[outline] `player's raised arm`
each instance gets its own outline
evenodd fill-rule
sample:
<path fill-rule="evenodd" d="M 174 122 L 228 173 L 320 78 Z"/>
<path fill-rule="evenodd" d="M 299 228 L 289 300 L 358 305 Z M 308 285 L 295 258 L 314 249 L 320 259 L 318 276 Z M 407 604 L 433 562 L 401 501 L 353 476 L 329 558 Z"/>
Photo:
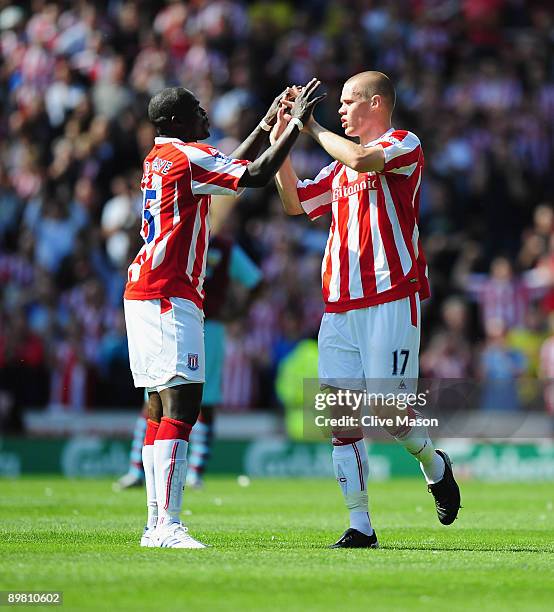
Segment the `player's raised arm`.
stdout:
<path fill-rule="evenodd" d="M 297 215 L 306 213 L 312 221 L 331 211 L 332 193 L 332 182 L 337 166 L 337 160 L 321 170 L 314 179 L 300 180 L 294 170 L 289 156 L 288 156 L 276 175 L 276 184 L 285 212 L 290 215 Z M 277 123 L 271 134 L 271 142 L 279 139 L 287 122 L 286 105 L 279 111 Z"/>
<path fill-rule="evenodd" d="M 276 186 L 286 214 L 291 215 L 297 215 L 305 213 L 299 201 L 296 185 L 299 179 L 295 172 L 289 157 L 287 157 L 285 161 L 277 173 L 275 178 Z"/>
<path fill-rule="evenodd" d="M 285 211 L 289 215 L 298 215 L 304 212 L 299 199 L 297 189 L 297 185 L 299 180 L 293 167 L 289 156 L 288 155 L 275 176 L 276 186 Z M 270 135 L 270 142 L 273 144 L 281 137 L 287 125 L 287 121 L 285 118 L 285 107 L 280 107 L 277 117 L 277 122 Z"/>
<path fill-rule="evenodd" d="M 334 133 L 312 120 L 308 125 L 306 130 L 327 153 L 340 162 L 358 172 L 369 172 L 373 171 L 380 172 L 384 169 L 385 163 L 384 149 L 380 145 L 367 147 L 362 146 Z"/>
<path fill-rule="evenodd" d="M 316 79 L 312 79 L 296 98 L 290 112 L 292 118 L 280 139 L 266 150 L 261 156 L 247 167 L 239 182 L 239 187 L 262 187 L 268 184 L 284 161 L 295 142 L 304 124 L 310 117 L 315 106 L 325 96 L 316 96 L 315 92 L 321 83 Z"/>

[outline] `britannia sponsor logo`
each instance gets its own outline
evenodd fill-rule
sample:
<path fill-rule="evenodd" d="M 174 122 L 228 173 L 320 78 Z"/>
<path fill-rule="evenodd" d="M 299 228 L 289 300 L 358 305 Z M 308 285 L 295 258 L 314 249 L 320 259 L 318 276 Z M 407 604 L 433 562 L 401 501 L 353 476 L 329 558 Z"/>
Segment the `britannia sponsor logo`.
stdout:
<path fill-rule="evenodd" d="M 377 176 L 368 176 L 358 180 L 358 181 L 339 187 L 333 189 L 333 201 L 348 197 L 366 189 L 375 190 L 377 189 Z"/>

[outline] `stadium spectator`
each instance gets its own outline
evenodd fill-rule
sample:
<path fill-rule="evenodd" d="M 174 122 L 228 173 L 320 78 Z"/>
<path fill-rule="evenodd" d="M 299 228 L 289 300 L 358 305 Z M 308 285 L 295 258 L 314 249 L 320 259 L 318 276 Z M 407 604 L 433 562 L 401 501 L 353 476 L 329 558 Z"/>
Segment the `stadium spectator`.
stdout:
<path fill-rule="evenodd" d="M 455 378 L 469 379 L 473 373 L 472 349 L 468 340 L 468 318 L 467 305 L 463 299 L 453 296 L 443 303 L 441 312 L 443 326 L 432 335 L 427 349 L 421 354 L 421 371 L 424 378 L 450 379 Z"/>
<path fill-rule="evenodd" d="M 526 359 L 523 353 L 516 349 L 510 349 L 506 342 L 506 325 L 502 319 L 490 319 L 485 322 L 486 341 L 480 356 L 479 365 L 480 369 L 479 376 L 482 382 L 481 409 L 497 411 L 516 411 L 520 409 L 517 380 L 524 372 L 526 367 Z"/>
<path fill-rule="evenodd" d="M 503 256 L 497 256 L 491 263 L 489 274 L 475 273 L 466 273 L 462 266 L 466 263 L 462 257 L 458 270 L 458 276 L 461 287 L 467 292 L 468 296 L 478 304 L 482 323 L 492 320 L 500 321 L 508 328 L 524 325 L 525 316 L 533 300 L 537 300 L 544 292 L 544 285 L 541 279 L 530 270 L 519 276 L 515 275 L 511 261 Z"/>

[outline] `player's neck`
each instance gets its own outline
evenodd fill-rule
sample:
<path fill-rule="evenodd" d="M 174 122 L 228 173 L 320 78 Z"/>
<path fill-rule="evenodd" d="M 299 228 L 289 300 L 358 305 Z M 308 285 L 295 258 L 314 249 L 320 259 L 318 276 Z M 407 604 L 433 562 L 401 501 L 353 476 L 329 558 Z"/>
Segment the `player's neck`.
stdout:
<path fill-rule="evenodd" d="M 166 130 L 161 131 L 157 134 L 159 137 L 177 139 L 181 140 L 183 142 L 193 142 L 197 140 L 193 135 L 177 130 L 166 129 Z"/>
<path fill-rule="evenodd" d="M 360 144 L 365 145 L 377 139 L 391 129 L 391 120 L 382 120 L 384 121 L 375 122 L 364 131 L 360 136 Z"/>

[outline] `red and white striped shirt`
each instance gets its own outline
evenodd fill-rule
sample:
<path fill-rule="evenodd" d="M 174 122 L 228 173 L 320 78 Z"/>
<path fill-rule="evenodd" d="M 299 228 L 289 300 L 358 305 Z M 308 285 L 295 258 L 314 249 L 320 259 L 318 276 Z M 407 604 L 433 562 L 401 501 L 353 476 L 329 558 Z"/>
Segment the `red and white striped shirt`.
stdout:
<path fill-rule="evenodd" d="M 414 133 L 390 128 L 383 136 L 365 146 L 382 145 L 385 157 L 385 166 L 382 172 L 359 173 L 336 161 L 323 169 L 314 180 L 299 181 L 297 187 L 298 194 L 302 207 L 312 220 L 331 211 L 332 219 L 329 236 L 322 264 L 322 290 L 327 312 L 342 312 L 405 298 L 419 290 L 420 300 L 430 296 L 426 262 L 420 243 L 418 225 L 420 190 L 424 160 L 420 141 Z"/>
<path fill-rule="evenodd" d="M 187 298 L 202 309 L 204 294 L 203 288 L 209 235 L 209 210 L 211 195 L 232 195 L 236 193 L 239 181 L 249 161 L 228 158 L 215 148 L 198 142 L 187 143 L 175 138 L 157 137 L 153 148 L 144 161 L 141 188 L 143 192 L 143 210 L 141 234 L 145 243 L 128 270 L 128 280 L 124 296 L 127 299 L 144 300 L 174 297 Z"/>

